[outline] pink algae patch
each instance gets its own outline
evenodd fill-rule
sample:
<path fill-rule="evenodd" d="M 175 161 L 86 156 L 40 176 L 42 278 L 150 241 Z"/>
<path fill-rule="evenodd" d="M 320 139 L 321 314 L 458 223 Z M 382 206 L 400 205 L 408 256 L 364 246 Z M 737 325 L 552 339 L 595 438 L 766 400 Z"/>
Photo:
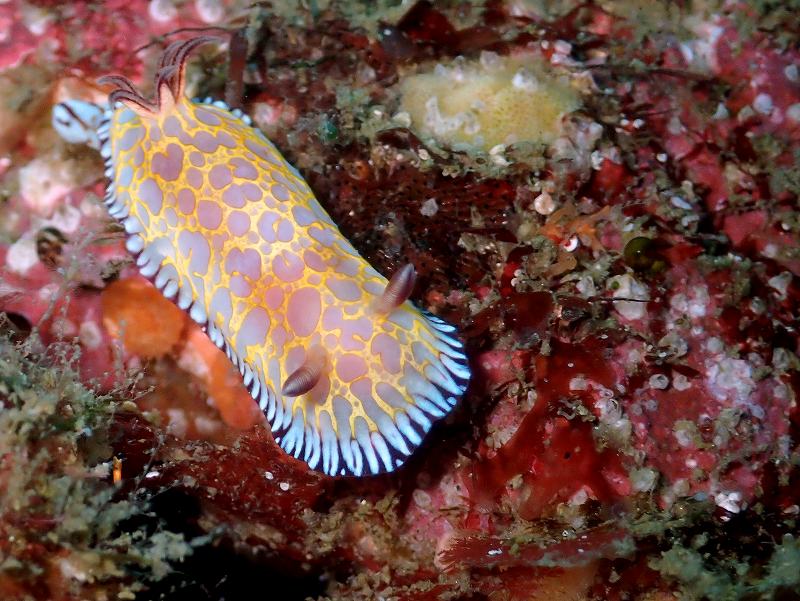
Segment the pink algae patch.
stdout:
<path fill-rule="evenodd" d="M 613 382 L 613 375 L 605 357 L 607 350 L 601 344 L 576 346 L 556 342 L 552 357 L 535 357 L 536 388 L 539 395 L 534 405 L 521 421 L 515 433 L 505 445 L 474 466 L 474 494 L 481 503 L 490 504 L 511 478 L 518 474 L 523 475 L 523 485 L 515 497 L 519 514 L 527 521 L 542 517 L 554 503 L 567 500 L 583 488 L 594 498 L 606 501 L 616 499 L 629 493 L 626 475 L 615 452 L 595 449 L 591 427 L 582 423 L 574 423 L 557 414 L 555 399 L 576 394 L 569 389 L 571 379 L 582 374 L 607 387 Z M 508 360 L 497 366 L 496 378 L 514 377 Z M 508 376 L 502 375 L 508 369 Z"/>

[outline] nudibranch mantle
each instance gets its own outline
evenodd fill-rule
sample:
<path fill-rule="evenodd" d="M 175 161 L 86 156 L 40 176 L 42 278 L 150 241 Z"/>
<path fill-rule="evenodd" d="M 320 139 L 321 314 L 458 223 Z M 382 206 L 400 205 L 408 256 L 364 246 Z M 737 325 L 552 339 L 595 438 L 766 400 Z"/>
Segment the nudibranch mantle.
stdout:
<path fill-rule="evenodd" d="M 387 280 L 368 264 L 342 235 L 301 176 L 247 117 L 219 102 L 189 100 L 182 91 L 185 60 L 192 48 L 210 39 L 198 38 L 169 46 L 156 77 L 157 102 L 148 103 L 125 78 L 114 76 L 106 79 L 118 87 L 109 97 L 111 106 L 98 132 L 110 182 L 105 200 L 112 215 L 121 220 L 128 235 L 127 249 L 136 255 L 139 271 L 204 327 L 213 342 L 226 350 L 270 424 L 277 442 L 287 452 L 330 475 L 362 475 L 394 470 L 417 447 L 434 421 L 449 413 L 466 389 L 470 373 L 461 343 L 453 335 L 455 328 L 429 313 L 420 312 L 403 293 L 392 306 L 385 307 Z"/>

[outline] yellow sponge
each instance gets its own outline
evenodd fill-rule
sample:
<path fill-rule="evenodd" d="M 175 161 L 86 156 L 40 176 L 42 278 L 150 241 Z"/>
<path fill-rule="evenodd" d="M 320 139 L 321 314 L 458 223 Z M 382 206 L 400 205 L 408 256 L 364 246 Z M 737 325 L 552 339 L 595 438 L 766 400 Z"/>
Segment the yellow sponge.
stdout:
<path fill-rule="evenodd" d="M 558 77 L 548 72 L 548 66 L 535 56 L 502 57 L 492 53 L 483 53 L 479 62 L 459 59 L 447 66 L 439 64 L 432 72 L 415 74 L 406 77 L 400 82 L 401 110 L 409 114 L 413 128 L 424 137 L 432 137 L 439 142 L 457 149 L 475 149 L 488 151 L 499 144 L 507 145 L 522 141 L 550 143 L 561 133 L 561 120 L 564 114 L 576 110 L 580 104 L 579 95 L 570 85 L 566 76 Z"/>

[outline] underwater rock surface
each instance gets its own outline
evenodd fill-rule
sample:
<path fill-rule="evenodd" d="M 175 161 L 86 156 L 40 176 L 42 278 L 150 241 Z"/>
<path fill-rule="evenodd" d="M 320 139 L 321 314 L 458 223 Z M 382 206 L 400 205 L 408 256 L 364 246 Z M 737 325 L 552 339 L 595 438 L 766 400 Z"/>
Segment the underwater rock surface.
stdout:
<path fill-rule="evenodd" d="M 246 599 L 257 589 L 288 599 L 542 599 L 799 598 L 800 428 L 797 315 L 800 286 L 800 57 L 795 12 L 759 2 L 709 2 L 694 6 L 621 0 L 590 4 L 523 1 L 472 3 L 309 3 L 310 9 L 205 0 L 56 3 L 15 0 L 0 7 L 0 90 L 0 403 L 0 596 L 4 599 Z M 388 275 L 410 261 L 419 273 L 413 301 L 459 326 L 474 374 L 467 396 L 398 473 L 371 478 L 333 480 L 281 452 L 231 364 L 194 323 L 136 273 L 119 228 L 102 207 L 103 167 L 96 151 L 62 142 L 49 125 L 52 106 L 68 97 L 103 102 L 100 75 L 122 73 L 146 89 L 164 47 L 189 29 L 206 28 L 226 41 L 190 64 L 187 82 L 196 95 L 220 98 L 248 113 L 300 172 L 345 235 L 373 266 Z M 530 104 L 552 83 L 546 136 L 530 135 Z M 457 105 L 447 105 L 448 82 L 459 94 Z"/>

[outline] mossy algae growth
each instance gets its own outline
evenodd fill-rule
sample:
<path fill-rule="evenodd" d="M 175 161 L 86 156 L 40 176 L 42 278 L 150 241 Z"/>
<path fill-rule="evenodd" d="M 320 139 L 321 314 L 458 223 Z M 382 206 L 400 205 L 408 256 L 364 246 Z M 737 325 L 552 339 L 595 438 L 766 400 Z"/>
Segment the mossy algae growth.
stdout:
<path fill-rule="evenodd" d="M 6 334 L 0 334 L 0 599 L 23 599 L 47 591 L 47 598 L 107 598 L 132 599 L 151 582 L 159 580 L 172 571 L 172 564 L 190 554 L 193 546 L 181 534 L 166 530 L 148 510 L 148 494 L 121 486 L 113 476 L 111 438 L 115 416 L 133 404 L 120 399 L 131 395 L 121 387 L 108 394 L 98 394 L 80 382 L 76 368 L 79 348 L 71 343 L 58 343 L 43 348 L 35 333 L 22 343 L 13 344 Z M 130 390 L 135 384 L 135 378 L 127 377 L 123 385 Z M 7 329 L 0 320 L 0 332 Z"/>

